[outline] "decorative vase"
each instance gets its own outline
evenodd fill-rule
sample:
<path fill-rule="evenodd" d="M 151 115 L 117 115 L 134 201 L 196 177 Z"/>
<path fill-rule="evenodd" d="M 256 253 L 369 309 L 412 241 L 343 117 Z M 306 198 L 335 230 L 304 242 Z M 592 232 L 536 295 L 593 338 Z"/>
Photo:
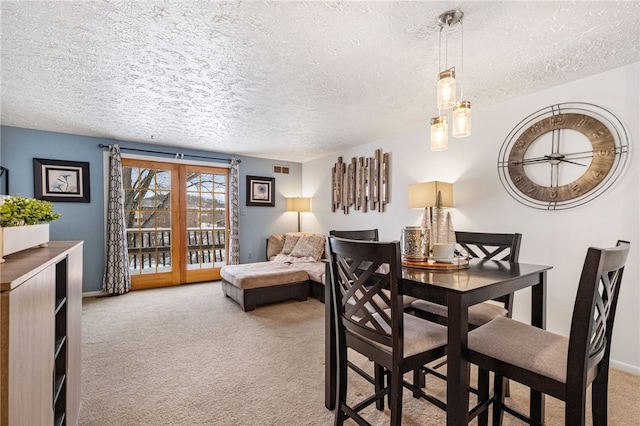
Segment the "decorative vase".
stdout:
<path fill-rule="evenodd" d="M 36 246 L 42 247 L 46 247 L 49 240 L 49 223 L 10 227 L 0 227 L 0 263 L 4 262 L 4 256 Z"/>
<path fill-rule="evenodd" d="M 401 242 L 401 249 L 402 255 L 405 260 L 420 261 L 426 261 L 429 256 L 429 251 L 430 241 L 428 229 L 426 228 L 415 226 L 407 226 L 402 229 Z"/>

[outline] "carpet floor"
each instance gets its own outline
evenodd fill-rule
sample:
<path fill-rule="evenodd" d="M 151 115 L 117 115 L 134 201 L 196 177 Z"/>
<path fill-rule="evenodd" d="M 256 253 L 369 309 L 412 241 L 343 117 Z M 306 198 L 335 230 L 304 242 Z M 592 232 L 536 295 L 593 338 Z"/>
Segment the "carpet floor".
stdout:
<path fill-rule="evenodd" d="M 215 282 L 133 292 L 118 297 L 86 298 L 83 303 L 82 386 L 81 425 L 204 425 L 234 426 L 329 425 L 333 423 L 333 413 L 324 408 L 324 305 L 313 298 L 303 302 L 292 301 L 259 307 L 254 311 L 246 313 L 234 302 L 222 294 L 219 282 Z M 609 419 L 611 425 L 640 425 L 640 377 L 612 369 L 610 377 Z M 423 400 L 416 400 L 405 390 L 403 409 L 403 426 L 445 425 L 445 413 Z M 547 425 L 564 425 L 563 403 L 547 396 Z M 355 374 L 349 376 L 350 401 L 370 395 L 371 385 Z M 514 382 L 510 403 L 526 411 L 528 390 Z M 365 412 L 373 425 L 389 424 L 389 410 L 379 412 L 371 407 Z M 444 398 L 444 382 L 431 378 L 427 385 L 430 393 Z M 522 425 L 520 421 L 505 414 L 505 425 Z M 357 364 L 369 369 L 370 363 L 354 354 Z"/>

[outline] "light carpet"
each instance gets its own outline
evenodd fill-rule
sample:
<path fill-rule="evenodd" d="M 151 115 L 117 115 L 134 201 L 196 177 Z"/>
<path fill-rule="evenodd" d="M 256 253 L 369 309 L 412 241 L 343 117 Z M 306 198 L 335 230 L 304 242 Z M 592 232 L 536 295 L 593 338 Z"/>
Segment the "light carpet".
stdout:
<path fill-rule="evenodd" d="M 83 304 L 82 387 L 81 425 L 215 425 L 233 426 L 331 425 L 334 415 L 324 407 L 324 305 L 313 298 L 303 302 L 293 301 L 258 307 L 255 311 L 244 313 L 237 304 L 222 294 L 219 282 L 214 282 L 132 292 L 118 297 L 86 298 Z M 610 377 L 609 425 L 640 425 L 640 377 L 612 369 Z M 403 426 L 445 425 L 445 413 L 423 400 L 416 400 L 405 390 L 403 409 Z M 563 403 L 547 396 L 547 425 L 563 425 Z M 355 374 L 350 374 L 350 400 L 368 396 L 372 386 Z M 526 410 L 528 389 L 513 383 L 511 403 Z M 379 412 L 371 408 L 366 413 L 373 425 L 389 425 L 389 410 Z M 431 378 L 428 387 L 430 392 L 444 397 L 444 382 Z M 505 414 L 505 425 L 522 425 L 520 421 Z M 366 359 L 358 358 L 357 364 L 370 367 Z"/>

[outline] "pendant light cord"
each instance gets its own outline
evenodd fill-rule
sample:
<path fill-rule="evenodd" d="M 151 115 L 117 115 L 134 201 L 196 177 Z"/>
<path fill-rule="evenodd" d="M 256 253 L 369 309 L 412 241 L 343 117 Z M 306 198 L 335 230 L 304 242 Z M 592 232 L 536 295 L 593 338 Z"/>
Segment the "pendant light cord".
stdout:
<path fill-rule="evenodd" d="M 460 75 L 459 79 L 460 83 L 460 100 L 461 102 L 464 98 L 463 93 L 463 86 L 464 70 L 463 65 L 464 67 L 464 34 L 462 18 L 459 22 L 461 27 L 461 50 L 460 71 Z"/>

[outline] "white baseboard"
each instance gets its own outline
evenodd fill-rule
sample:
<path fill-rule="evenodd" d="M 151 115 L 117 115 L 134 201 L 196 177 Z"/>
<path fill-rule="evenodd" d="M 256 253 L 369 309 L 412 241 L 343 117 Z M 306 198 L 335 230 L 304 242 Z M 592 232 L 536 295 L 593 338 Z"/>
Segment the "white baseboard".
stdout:
<path fill-rule="evenodd" d="M 88 297 L 94 297 L 99 296 L 105 294 L 101 291 L 92 291 L 90 292 L 83 292 L 82 295 L 83 298 Z"/>
<path fill-rule="evenodd" d="M 629 364 L 628 364 L 611 359 L 610 362 L 610 367 L 613 368 L 630 373 L 635 375 L 640 376 L 640 367 Z"/>

